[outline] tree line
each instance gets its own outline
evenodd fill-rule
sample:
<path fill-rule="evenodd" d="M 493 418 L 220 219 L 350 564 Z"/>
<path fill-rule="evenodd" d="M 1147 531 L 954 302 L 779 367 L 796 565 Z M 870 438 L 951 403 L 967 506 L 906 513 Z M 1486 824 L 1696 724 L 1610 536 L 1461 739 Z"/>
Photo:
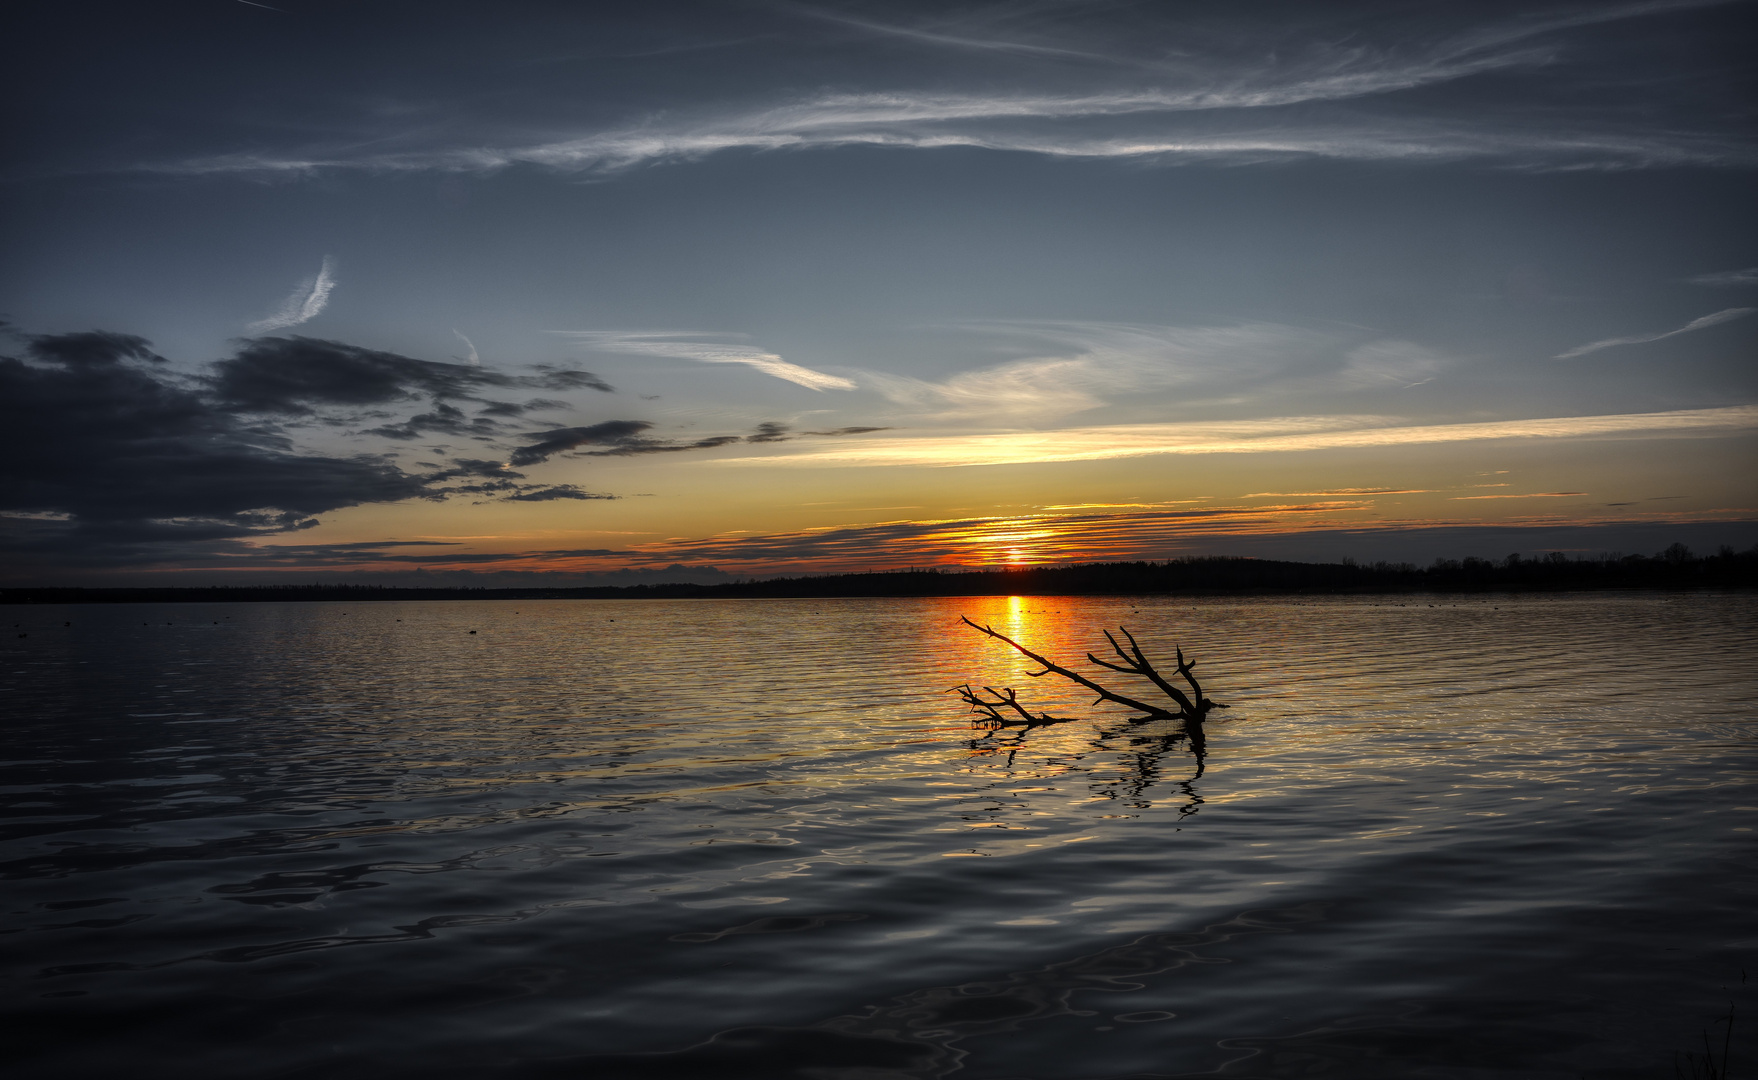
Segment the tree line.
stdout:
<path fill-rule="evenodd" d="M 185 587 L 17 587 L 0 589 L 0 603 L 235 602 L 484 599 L 757 598 L 913 597 L 983 595 L 1227 595 L 1530 591 L 1601 589 L 1726 589 L 1758 586 L 1758 546 L 1743 552 L 1724 546 L 1713 555 L 1700 555 L 1677 543 L 1653 555 L 1609 553 L 1581 557 L 1555 551 L 1539 557 L 1437 559 L 1428 566 L 1383 561 L 1315 563 L 1233 557 L 1185 557 L 1163 560 L 1010 568 L 936 568 L 753 579 L 707 585 L 680 583 L 564 588 L 424 588 L 351 584 Z"/>

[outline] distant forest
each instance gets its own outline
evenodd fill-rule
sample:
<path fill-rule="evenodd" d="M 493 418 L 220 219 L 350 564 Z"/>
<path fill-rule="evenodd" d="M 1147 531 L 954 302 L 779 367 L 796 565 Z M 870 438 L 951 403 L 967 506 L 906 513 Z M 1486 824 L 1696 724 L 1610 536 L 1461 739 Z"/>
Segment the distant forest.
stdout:
<path fill-rule="evenodd" d="M 1653 556 L 1614 554 L 1575 558 L 1556 552 L 1536 558 L 1437 560 L 1426 568 L 1407 563 L 1309 563 L 1230 557 L 1205 557 L 1012 569 L 931 569 L 776 578 L 706 585 L 682 583 L 568 588 L 416 588 L 338 584 L 196 587 L 21 587 L 0 589 L 0 604 L 41 604 L 149 602 L 379 601 L 482 599 L 797 598 L 1007 595 L 1229 595 L 1548 591 L 1595 589 L 1730 589 L 1758 587 L 1758 547 L 1740 553 L 1724 546 L 1717 554 L 1701 556 L 1678 543 Z"/>

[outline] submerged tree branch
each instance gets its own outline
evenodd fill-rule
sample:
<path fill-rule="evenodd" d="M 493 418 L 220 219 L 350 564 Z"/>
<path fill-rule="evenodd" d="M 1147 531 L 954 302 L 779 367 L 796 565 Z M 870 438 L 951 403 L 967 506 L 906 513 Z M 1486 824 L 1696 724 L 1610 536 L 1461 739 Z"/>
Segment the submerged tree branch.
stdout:
<path fill-rule="evenodd" d="M 1196 733 L 1209 710 L 1227 707 L 1207 698 L 1193 672 L 1196 660 L 1186 660 L 1181 648 L 1176 650 L 1177 661 L 1176 672 L 1190 686 L 1188 692 L 1173 684 L 1154 667 L 1127 628 L 1118 628 L 1128 645 L 1127 649 L 1108 631 L 1104 632 L 1120 662 L 1104 661 L 1089 651 L 1087 660 L 1110 670 L 1147 679 L 1170 699 L 1176 708 L 1162 707 L 1121 694 L 1032 650 L 1004 634 L 964 617 L 961 621 L 985 635 L 1003 642 L 1045 669 L 1026 674 L 1035 678 L 1054 673 L 1097 694 L 1094 704 L 1108 701 L 1142 713 L 1134 722 L 1162 719 L 1181 719 Z M 961 698 L 1001 726 L 1035 725 L 1067 721 L 1042 714 L 1035 718 L 1018 702 L 1013 688 L 982 688 L 992 697 L 986 700 L 966 686 L 960 689 Z M 1007 721 L 1000 710 L 1006 708 L 1022 716 L 1022 720 Z"/>
<path fill-rule="evenodd" d="M 1040 713 L 1035 716 L 1018 703 L 1015 691 L 1011 688 L 997 689 L 985 686 L 981 691 L 991 696 L 986 698 L 967 684 L 951 690 L 956 693 L 991 725 L 998 728 L 1013 727 L 1037 727 L 1072 722 L 1081 718 L 1073 717 L 1054 717 L 1046 713 Z M 1019 719 L 1011 719 L 1000 710 L 1006 709 L 1018 715 Z"/>

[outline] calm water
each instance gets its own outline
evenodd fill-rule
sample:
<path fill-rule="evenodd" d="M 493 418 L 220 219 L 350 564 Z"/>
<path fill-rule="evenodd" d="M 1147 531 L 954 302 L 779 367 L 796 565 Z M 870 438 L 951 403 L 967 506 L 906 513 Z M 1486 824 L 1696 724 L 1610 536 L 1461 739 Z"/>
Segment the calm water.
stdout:
<path fill-rule="evenodd" d="M 4 983 L 18 1077 L 327 1077 L 1103 1078 L 1188 1076 L 1513 1078 L 1665 1077 L 1734 1001 L 1734 1076 L 1758 1075 L 1756 868 L 1758 596 L 1597 596 L 1207 601 L 1156 598 L 193 605 L 2 608 Z M 957 621 L 964 613 L 1072 662 L 1121 622 L 1158 656 L 1184 643 L 1218 701 L 1203 770 L 1170 727 L 1108 721 L 981 737 L 947 688 L 973 679 L 1098 717 Z"/>

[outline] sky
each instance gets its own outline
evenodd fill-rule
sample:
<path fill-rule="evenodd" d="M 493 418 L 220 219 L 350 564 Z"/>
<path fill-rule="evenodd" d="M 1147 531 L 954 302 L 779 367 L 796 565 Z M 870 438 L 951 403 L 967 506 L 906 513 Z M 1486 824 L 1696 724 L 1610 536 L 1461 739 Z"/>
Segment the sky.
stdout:
<path fill-rule="evenodd" d="M 927 567 L 1015 566 L 1208 555 L 1401 561 L 1758 544 L 1757 3 L 1678 0 L 1588 3 L 495 3 L 194 0 L 33 6 L 10 37 L 0 228 L 0 583 L 61 585 L 310 582 L 592 584 Z"/>

